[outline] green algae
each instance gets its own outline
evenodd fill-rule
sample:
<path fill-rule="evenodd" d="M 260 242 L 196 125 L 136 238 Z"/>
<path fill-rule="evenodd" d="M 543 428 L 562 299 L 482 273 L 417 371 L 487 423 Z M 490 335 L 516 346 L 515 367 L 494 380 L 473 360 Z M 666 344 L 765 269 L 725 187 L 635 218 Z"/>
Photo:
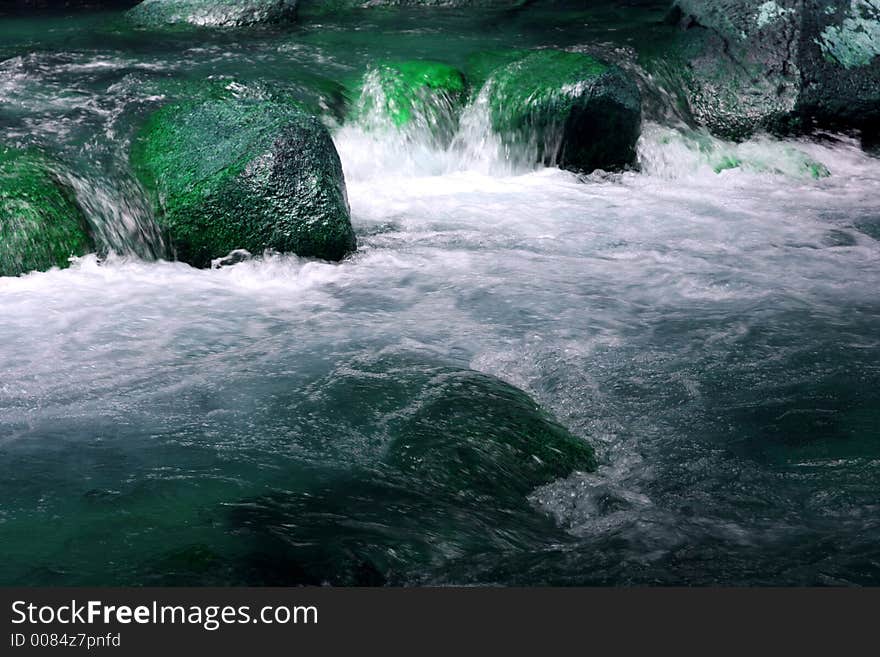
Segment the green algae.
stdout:
<path fill-rule="evenodd" d="M 465 70 L 469 83 L 476 89 L 482 88 L 486 82 L 497 70 L 522 59 L 530 55 L 533 51 L 522 49 L 514 49 L 512 50 L 498 50 L 482 51 L 470 54 L 466 59 Z"/>
<path fill-rule="evenodd" d="M 725 170 L 739 168 L 742 164 L 742 160 L 733 156 L 724 156 L 713 168 L 714 173 L 720 173 Z"/>
<path fill-rule="evenodd" d="M 0 276 L 14 276 L 31 271 L 68 266 L 70 257 L 83 255 L 94 249 L 85 218 L 75 202 L 72 191 L 65 186 L 53 172 L 54 162 L 37 151 L 12 149 L 0 147 Z"/>

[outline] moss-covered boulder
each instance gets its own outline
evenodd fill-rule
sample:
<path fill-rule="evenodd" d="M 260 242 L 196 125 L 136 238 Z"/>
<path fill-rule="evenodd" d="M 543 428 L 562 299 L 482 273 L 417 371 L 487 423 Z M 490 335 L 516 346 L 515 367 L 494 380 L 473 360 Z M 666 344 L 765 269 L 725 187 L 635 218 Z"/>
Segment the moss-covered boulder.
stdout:
<path fill-rule="evenodd" d="M 467 98 L 468 87 L 463 74 L 457 69 L 440 62 L 430 61 L 406 61 L 402 62 L 384 62 L 370 68 L 361 81 L 356 84 L 353 93 L 357 99 L 353 106 L 353 118 L 366 128 L 373 129 L 395 128 L 400 130 L 425 131 L 443 140 L 450 138 L 455 130 L 460 112 Z"/>
<path fill-rule="evenodd" d="M 875 0 L 744 0 L 736 2 L 721 0 L 677 0 L 669 19 L 679 30 L 669 58 L 680 66 L 680 80 L 694 118 L 722 137 L 740 139 L 762 130 L 783 133 L 799 132 L 817 127 L 871 129 L 880 118 L 880 3 Z"/>
<path fill-rule="evenodd" d="M 151 115 L 136 137 L 131 151 L 133 168 L 154 201 L 158 222 L 180 260 L 202 267 L 238 248 L 258 254 L 268 249 L 330 260 L 339 260 L 356 248 L 340 160 L 328 131 L 317 119 L 288 104 L 246 97 L 215 97 L 168 105 Z"/>
<path fill-rule="evenodd" d="M 0 276 L 14 276 L 31 271 L 68 266 L 70 257 L 83 255 L 93 250 L 93 243 L 86 220 L 75 202 L 73 193 L 56 175 L 54 162 L 36 151 L 12 149 L 0 147 Z"/>
<path fill-rule="evenodd" d="M 137 24 L 152 27 L 158 27 L 172 25 L 188 25 L 210 27 L 235 27 L 291 21 L 296 18 L 297 0 L 144 0 L 127 13 L 128 17 Z"/>
<path fill-rule="evenodd" d="M 487 94 L 492 128 L 509 146 L 533 148 L 538 161 L 576 171 L 588 172 L 597 169 L 618 170 L 635 163 L 637 142 L 641 126 L 641 97 L 637 84 L 621 69 L 585 54 L 554 50 L 538 50 L 530 53 L 491 73 L 482 93 Z"/>

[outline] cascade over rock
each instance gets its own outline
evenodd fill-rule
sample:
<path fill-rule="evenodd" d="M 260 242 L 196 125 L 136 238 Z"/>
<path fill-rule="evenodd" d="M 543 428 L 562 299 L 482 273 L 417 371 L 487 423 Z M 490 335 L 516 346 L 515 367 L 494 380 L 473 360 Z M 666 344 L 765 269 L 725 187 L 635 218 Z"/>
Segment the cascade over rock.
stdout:
<path fill-rule="evenodd" d="M 623 69 L 585 54 L 550 49 L 515 53 L 510 58 L 496 57 L 496 61 L 514 60 L 489 74 L 482 93 L 487 94 L 493 130 L 510 146 L 534 148 L 537 161 L 576 171 L 589 172 L 596 169 L 619 170 L 634 163 L 641 124 L 641 96 L 637 85 Z M 488 65 L 483 66 L 480 75 L 484 75 Z"/>
<path fill-rule="evenodd" d="M 448 142 L 454 134 L 460 112 L 467 98 L 468 86 L 462 73 L 458 70 L 443 63 L 430 61 L 381 62 L 368 71 L 354 92 L 357 96 L 353 109 L 354 118 L 364 127 L 371 130 L 392 128 L 404 131 L 415 130 L 430 134 L 440 142 Z"/>
<path fill-rule="evenodd" d="M 75 202 L 73 192 L 59 178 L 55 172 L 55 163 L 37 151 L 12 149 L 0 147 L 0 276 L 14 276 L 34 270 L 44 270 L 54 267 L 66 267 L 70 257 L 83 255 L 93 250 L 94 246 L 86 220 Z"/>

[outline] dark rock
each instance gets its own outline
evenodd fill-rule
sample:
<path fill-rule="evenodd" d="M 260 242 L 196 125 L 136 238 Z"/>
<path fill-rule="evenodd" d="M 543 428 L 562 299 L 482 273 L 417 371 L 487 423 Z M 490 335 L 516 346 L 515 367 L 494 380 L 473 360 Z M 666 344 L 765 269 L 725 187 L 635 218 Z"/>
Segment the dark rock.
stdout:
<path fill-rule="evenodd" d="M 723 137 L 741 139 L 761 129 L 785 134 L 818 128 L 871 130 L 880 116 L 880 2 L 873 0 L 784 0 L 764 2 L 757 0 L 678 0 L 670 17 L 677 22 L 680 32 L 675 50 L 690 108 L 697 121 Z"/>
<path fill-rule="evenodd" d="M 334 472 L 299 477 L 280 491 L 230 505 L 230 531 L 251 538 L 251 555 L 242 566 L 250 583 L 365 585 L 407 583 L 413 573 L 443 572 L 453 560 L 531 549 L 566 539 L 550 518 L 533 508 L 527 496 L 538 487 L 576 471 L 593 471 L 597 465 L 591 446 L 549 418 L 528 395 L 494 377 L 473 371 L 424 362 L 408 357 L 386 357 L 375 360 L 348 363 L 332 376 L 317 382 L 311 394 L 292 395 L 287 406 L 272 410 L 279 419 L 294 418 L 289 434 L 307 442 L 288 446 L 293 452 L 308 455 L 310 460 L 334 464 Z M 321 426 L 296 427 L 309 418 L 320 418 Z"/>

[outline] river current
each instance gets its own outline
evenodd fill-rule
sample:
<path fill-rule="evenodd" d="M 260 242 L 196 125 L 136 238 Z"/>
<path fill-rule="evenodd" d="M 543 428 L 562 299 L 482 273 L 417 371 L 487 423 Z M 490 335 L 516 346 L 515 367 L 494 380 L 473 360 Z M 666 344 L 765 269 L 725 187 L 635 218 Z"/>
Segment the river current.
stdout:
<path fill-rule="evenodd" d="M 585 176 L 527 165 L 495 142 L 476 103 L 468 109 L 451 144 L 438 144 L 427 131 L 394 134 L 340 121 L 333 81 L 360 75 L 371 60 L 433 58 L 461 65 L 469 53 L 489 47 L 589 45 L 627 62 L 626 46 L 606 39 L 619 28 L 616 15 L 548 20 L 540 30 L 530 21 L 451 12 L 440 17 L 416 12 L 330 20 L 286 30 L 255 30 L 206 36 L 134 32 L 115 25 L 116 17 L 2 19 L 0 26 L 0 140 L 47 149 L 71 164 L 68 176 L 106 248 L 63 269 L 0 281 L 0 584 L 261 584 L 311 582 L 417 584 L 880 584 L 880 162 L 850 137 L 824 134 L 804 141 L 757 137 L 740 145 L 714 139 L 657 111 L 646 115 L 636 172 Z M 323 103 L 343 165 L 359 251 L 338 265 L 272 253 L 217 270 L 167 261 L 143 195 L 127 170 L 125 155 L 136 123 L 162 102 L 168 82 L 209 77 L 281 86 Z M 594 446 L 601 466 L 595 474 L 577 473 L 528 492 L 529 519 L 493 507 L 490 495 L 469 500 L 464 520 L 441 500 L 426 510 L 362 477 L 348 486 L 327 483 L 340 462 L 366 467 L 389 421 L 415 403 L 424 381 L 446 367 L 488 374 L 525 391 L 565 427 Z M 440 546 L 425 557 L 422 542 Z M 497 540 L 480 541 L 489 526 Z"/>

